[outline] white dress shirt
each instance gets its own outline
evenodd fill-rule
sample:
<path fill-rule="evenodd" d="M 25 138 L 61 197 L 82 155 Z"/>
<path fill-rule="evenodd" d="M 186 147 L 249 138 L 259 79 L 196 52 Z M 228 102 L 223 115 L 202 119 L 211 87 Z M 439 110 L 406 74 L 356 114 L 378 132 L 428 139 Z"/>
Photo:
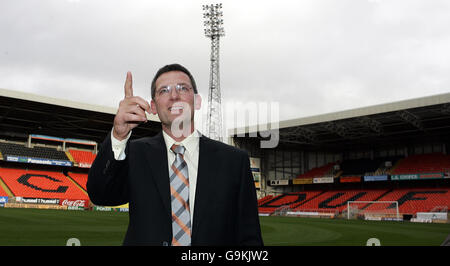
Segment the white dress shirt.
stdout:
<path fill-rule="evenodd" d="M 168 161 L 168 169 L 170 169 L 172 164 L 175 160 L 175 153 L 170 149 L 173 144 L 181 145 L 185 147 L 185 152 L 183 157 L 187 164 L 188 169 L 189 181 L 189 202 L 191 221 L 191 227 L 193 224 L 193 218 L 195 197 L 195 193 L 197 177 L 199 154 L 199 140 L 200 134 L 197 130 L 193 130 L 195 131 L 181 142 L 177 142 L 174 140 L 167 134 L 163 130 L 163 136 L 165 141 L 167 153 Z M 126 159 L 125 150 L 127 142 L 131 135 L 131 130 L 126 139 L 120 141 L 115 138 L 111 132 L 112 149 L 116 160 L 122 160 Z M 166 177 L 169 179 L 169 176 Z"/>

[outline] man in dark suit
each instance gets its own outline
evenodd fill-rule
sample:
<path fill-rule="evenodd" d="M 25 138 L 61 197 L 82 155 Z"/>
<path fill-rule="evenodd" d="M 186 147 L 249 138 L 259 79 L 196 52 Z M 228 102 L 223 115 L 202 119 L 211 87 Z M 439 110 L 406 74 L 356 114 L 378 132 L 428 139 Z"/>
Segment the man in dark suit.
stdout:
<path fill-rule="evenodd" d="M 257 208 L 256 194 L 247 152 L 203 136 L 194 127 L 194 110 L 200 109 L 201 101 L 194 79 L 187 69 L 180 65 L 174 64 L 163 67 L 156 73 L 151 86 L 152 99 L 150 104 L 141 97 L 133 96 L 131 72 L 128 72 L 125 84 L 125 98 L 121 102 L 114 120 L 113 128 L 104 141 L 96 158 L 89 172 L 87 190 L 91 201 L 96 205 L 111 206 L 129 203 L 129 224 L 123 245 L 247 245 L 258 246 L 263 244 Z M 161 121 L 162 131 L 155 136 L 129 141 L 132 129 L 147 120 L 145 112 L 157 114 Z"/>

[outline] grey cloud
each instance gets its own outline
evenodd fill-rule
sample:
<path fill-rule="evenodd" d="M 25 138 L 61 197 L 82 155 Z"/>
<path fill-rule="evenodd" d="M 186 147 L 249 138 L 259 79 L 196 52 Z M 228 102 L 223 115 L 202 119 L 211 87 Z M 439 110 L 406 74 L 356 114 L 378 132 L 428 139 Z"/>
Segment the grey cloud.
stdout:
<path fill-rule="evenodd" d="M 420 0 L 402 1 L 320 0 L 302 1 L 224 1 L 225 36 L 221 41 L 221 84 L 223 101 L 279 101 L 281 120 L 306 116 L 450 91 L 450 61 L 449 2 L 442 0 L 432 1 Z M 134 77 L 135 93 L 148 99 L 150 82 L 155 71 L 164 64 L 178 62 L 187 66 L 195 76 L 206 107 L 209 77 L 209 40 L 203 36 L 202 1 L 41 1 L 7 0 L 0 3 L 0 87 L 65 98 L 95 104 L 102 104 L 115 107 L 123 95 L 123 85 L 126 71 L 131 70 Z"/>

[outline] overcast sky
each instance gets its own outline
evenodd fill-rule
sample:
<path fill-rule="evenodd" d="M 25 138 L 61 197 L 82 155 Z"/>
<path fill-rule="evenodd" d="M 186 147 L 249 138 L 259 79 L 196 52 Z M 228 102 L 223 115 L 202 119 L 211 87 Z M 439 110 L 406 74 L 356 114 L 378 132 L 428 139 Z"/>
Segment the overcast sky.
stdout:
<path fill-rule="evenodd" d="M 221 38 L 220 73 L 223 102 L 279 102 L 280 120 L 303 117 L 390 102 L 450 92 L 450 0 L 317 0 L 273 1 L 223 0 L 225 37 Z M 196 79 L 205 107 L 208 95 L 210 42 L 203 34 L 202 4 L 217 3 L 208 1 L 128 0 L 0 0 L 0 88 L 15 90 L 86 103 L 115 107 L 123 97 L 123 84 L 128 70 L 133 72 L 135 95 L 149 99 L 151 79 L 159 67 L 169 63 L 179 62 L 189 68 Z"/>

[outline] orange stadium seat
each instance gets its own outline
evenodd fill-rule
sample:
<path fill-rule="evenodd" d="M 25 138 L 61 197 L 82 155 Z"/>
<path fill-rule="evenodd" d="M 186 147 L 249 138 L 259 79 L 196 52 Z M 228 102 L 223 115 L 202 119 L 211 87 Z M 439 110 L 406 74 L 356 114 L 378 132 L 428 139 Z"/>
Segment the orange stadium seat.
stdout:
<path fill-rule="evenodd" d="M 0 185 L 0 197 L 4 196 L 8 196 L 8 194 L 4 191 L 2 187 Z"/>
<path fill-rule="evenodd" d="M 441 173 L 450 168 L 450 155 L 445 155 L 441 153 L 432 153 L 430 154 L 412 155 L 401 160 L 395 168 L 390 174 L 396 175 L 401 174 L 410 174 L 433 173 Z"/>
<path fill-rule="evenodd" d="M 273 195 L 268 195 L 260 199 L 258 199 L 258 206 L 263 204 L 268 201 L 274 197 Z"/>
<path fill-rule="evenodd" d="M 378 200 L 381 201 L 398 201 L 399 209 L 399 213 L 404 214 L 414 214 L 418 212 L 427 212 L 431 211 L 435 207 L 441 206 L 439 207 L 445 206 L 450 207 L 450 190 L 447 188 L 422 188 L 418 189 L 396 189 L 387 194 Z M 389 208 L 391 209 L 395 207 L 395 205 L 381 205 L 375 204 L 367 207 L 366 210 L 371 211 L 377 210 L 377 212 L 381 208 Z"/>
<path fill-rule="evenodd" d="M 382 195 L 388 191 L 387 189 L 375 190 L 371 190 L 367 189 L 365 190 L 340 190 L 328 191 L 309 201 L 302 205 L 298 206 L 295 210 L 300 211 L 304 210 L 321 212 L 325 211 L 334 212 L 338 211 L 341 212 L 347 208 L 347 201 L 371 201 L 375 200 Z"/>
<path fill-rule="evenodd" d="M 286 193 L 273 198 L 259 205 L 259 213 L 271 213 L 282 206 L 288 206 L 294 211 L 335 212 L 342 212 L 346 210 L 348 201 L 397 201 L 399 206 L 399 214 L 409 214 L 413 215 L 419 212 L 429 212 L 437 207 L 450 208 L 450 188 L 411 188 L 409 189 L 395 189 L 390 191 L 387 189 L 368 189 L 346 190 L 334 190 L 323 192 L 319 191 L 299 192 Z M 363 211 L 372 212 L 385 211 L 388 213 L 395 208 L 395 204 L 367 204 L 361 206 Z"/>
<path fill-rule="evenodd" d="M 308 178 L 323 177 L 332 172 L 332 171 L 334 167 L 335 163 L 329 163 L 323 166 L 314 168 L 310 170 L 303 174 L 298 175 L 296 178 Z"/>
<path fill-rule="evenodd" d="M 87 183 L 88 174 L 80 173 L 75 173 L 69 172 L 68 175 L 79 185 L 86 191 L 87 191 L 86 185 Z"/>
<path fill-rule="evenodd" d="M 88 151 L 77 150 L 73 149 L 69 149 L 69 153 L 71 154 L 75 161 L 79 163 L 81 165 L 85 165 L 86 167 L 90 167 L 92 164 L 96 156 L 97 155 L 92 152 Z"/>
<path fill-rule="evenodd" d="M 320 191 L 307 191 L 303 192 L 298 192 L 286 193 L 266 200 L 259 205 L 258 209 L 260 213 L 270 213 L 274 212 L 278 208 L 284 206 L 288 206 L 292 209 L 316 196 L 322 192 Z"/>
<path fill-rule="evenodd" d="M 43 171 L 18 169 L 0 168 L 0 175 L 2 179 L 16 197 L 44 198 L 55 199 L 89 199 L 87 194 L 80 189 L 67 178 L 64 174 L 59 172 Z"/>

